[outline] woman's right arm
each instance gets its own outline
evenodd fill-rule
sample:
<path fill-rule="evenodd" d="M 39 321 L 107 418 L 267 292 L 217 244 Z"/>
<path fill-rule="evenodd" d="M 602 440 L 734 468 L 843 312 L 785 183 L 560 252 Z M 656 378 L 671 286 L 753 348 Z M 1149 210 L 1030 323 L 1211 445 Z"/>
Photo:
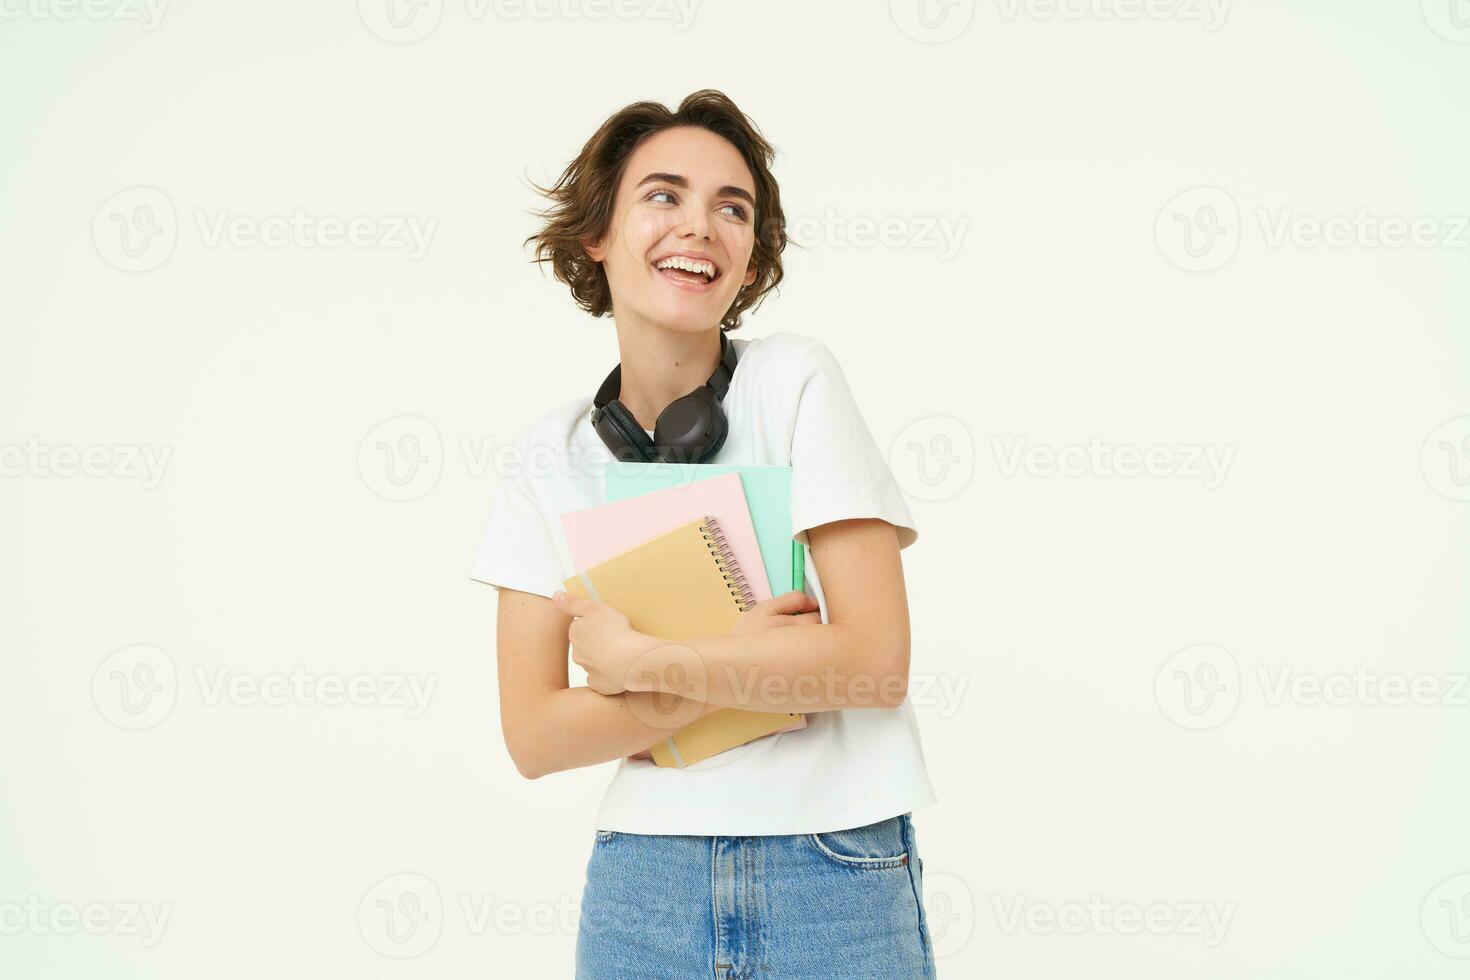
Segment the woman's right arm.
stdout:
<path fill-rule="evenodd" d="M 498 589 L 497 655 L 502 729 L 505 742 L 517 770 L 527 778 L 593 765 L 643 751 L 705 714 L 719 710 L 717 706 L 656 693 L 635 692 L 606 696 L 585 687 L 570 688 L 568 672 L 568 630 L 573 617 L 559 611 L 547 597 L 506 588 Z"/>

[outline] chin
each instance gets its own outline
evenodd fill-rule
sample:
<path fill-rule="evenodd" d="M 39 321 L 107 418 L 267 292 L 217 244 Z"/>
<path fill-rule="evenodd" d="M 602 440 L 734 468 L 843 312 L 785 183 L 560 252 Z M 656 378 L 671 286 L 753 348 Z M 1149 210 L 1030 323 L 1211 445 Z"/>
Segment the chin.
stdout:
<path fill-rule="evenodd" d="M 662 303 L 647 312 L 646 319 L 667 330 L 688 333 L 697 333 L 720 327 L 723 311 L 728 309 L 728 304 L 717 312 L 715 306 L 706 302 L 687 302 L 683 303 Z"/>

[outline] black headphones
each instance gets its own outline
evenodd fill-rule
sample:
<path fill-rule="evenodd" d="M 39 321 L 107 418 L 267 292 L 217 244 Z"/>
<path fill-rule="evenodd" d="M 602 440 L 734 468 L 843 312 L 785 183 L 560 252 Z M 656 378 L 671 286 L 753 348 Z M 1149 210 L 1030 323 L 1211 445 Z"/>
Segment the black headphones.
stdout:
<path fill-rule="evenodd" d="M 629 462 L 659 462 L 698 463 L 716 454 L 724 443 L 728 432 L 728 424 L 720 403 L 728 391 L 737 363 L 734 343 L 721 331 L 721 359 L 706 384 L 669 404 L 658 416 L 652 442 L 646 432 L 617 397 L 621 390 L 621 363 L 613 369 L 595 395 L 591 418 L 594 429 L 618 460 Z"/>

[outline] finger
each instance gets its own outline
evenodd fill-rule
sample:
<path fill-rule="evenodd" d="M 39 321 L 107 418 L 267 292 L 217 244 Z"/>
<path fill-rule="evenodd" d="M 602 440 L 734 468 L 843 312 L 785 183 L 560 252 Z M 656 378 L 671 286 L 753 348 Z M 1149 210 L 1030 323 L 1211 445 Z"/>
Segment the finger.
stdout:
<path fill-rule="evenodd" d="M 812 597 L 807 596 L 804 592 L 793 590 L 779 595 L 768 601 L 770 611 L 775 614 L 787 615 L 801 613 L 817 608 L 815 601 Z"/>
<path fill-rule="evenodd" d="M 821 624 L 820 612 L 808 612 L 799 614 L 785 615 L 772 618 L 772 625 L 776 627 L 786 627 L 796 625 Z"/>

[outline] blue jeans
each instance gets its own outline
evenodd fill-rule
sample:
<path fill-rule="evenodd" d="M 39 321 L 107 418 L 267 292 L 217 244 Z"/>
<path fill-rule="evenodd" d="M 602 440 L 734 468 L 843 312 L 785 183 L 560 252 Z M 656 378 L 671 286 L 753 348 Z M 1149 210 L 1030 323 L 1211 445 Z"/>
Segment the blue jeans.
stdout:
<path fill-rule="evenodd" d="M 922 897 L 922 866 L 909 813 L 857 828 L 812 834 L 732 837 L 597 832 L 587 870 L 576 950 L 577 980 L 813 980 L 871 978 L 886 980 L 932 980 L 936 974 Z"/>

